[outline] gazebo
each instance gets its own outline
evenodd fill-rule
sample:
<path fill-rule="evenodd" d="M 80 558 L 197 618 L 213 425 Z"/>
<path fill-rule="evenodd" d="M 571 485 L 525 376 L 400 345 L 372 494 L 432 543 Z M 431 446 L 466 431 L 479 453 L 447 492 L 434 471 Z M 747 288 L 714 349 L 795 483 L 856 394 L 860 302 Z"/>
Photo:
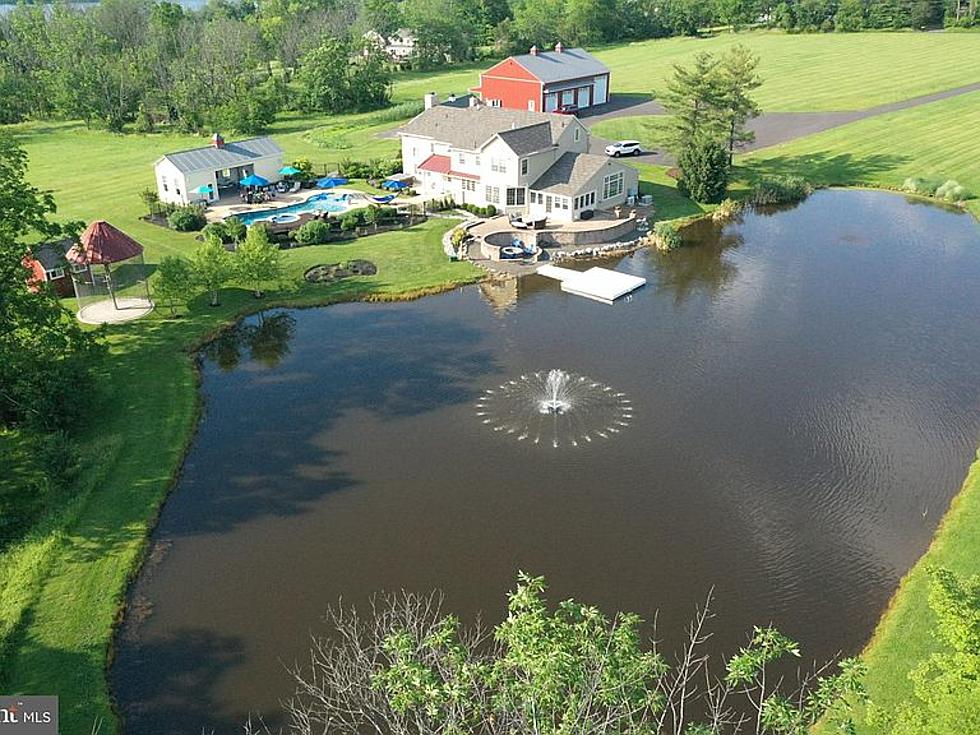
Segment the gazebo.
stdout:
<path fill-rule="evenodd" d="M 79 309 L 78 317 L 82 322 L 102 324 L 137 319 L 153 310 L 153 305 L 149 294 L 146 269 L 143 258 L 143 247 L 131 237 L 107 222 L 101 220 L 91 223 L 81 235 L 78 242 L 67 251 L 66 258 L 70 265 Z"/>

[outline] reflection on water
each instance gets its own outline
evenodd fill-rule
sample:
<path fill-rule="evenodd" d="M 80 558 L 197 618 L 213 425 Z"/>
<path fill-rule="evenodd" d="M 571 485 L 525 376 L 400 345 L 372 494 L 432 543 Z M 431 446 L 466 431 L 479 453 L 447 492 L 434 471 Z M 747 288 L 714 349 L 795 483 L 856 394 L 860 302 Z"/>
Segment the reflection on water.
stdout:
<path fill-rule="evenodd" d="M 142 575 L 131 594 L 152 604 L 152 614 L 119 639 L 111 679 L 130 733 L 235 732 L 250 710 L 275 720 L 277 700 L 292 690 L 283 666 L 301 657 L 325 607 L 339 598 L 359 603 L 379 588 L 444 589 L 448 606 L 468 618 L 499 619 L 518 568 L 548 576 L 556 600 L 573 596 L 613 610 L 660 611 L 660 636 L 669 650 L 695 604 L 716 587 L 715 649 L 732 652 L 752 624 L 775 623 L 817 658 L 859 650 L 900 576 L 924 550 L 973 453 L 980 428 L 980 292 L 980 236 L 972 219 L 883 193 L 824 191 L 795 209 L 696 230 L 700 243 L 665 256 L 645 251 L 614 262 L 615 268 L 648 277 L 648 287 L 611 307 L 564 293 L 548 278 L 521 280 L 515 309 L 498 312 L 478 286 L 402 305 L 355 304 L 253 317 L 206 349 L 203 363 L 206 410 L 179 482 L 153 536 L 167 554 Z M 629 427 L 606 441 L 547 451 L 488 428 L 474 415 L 485 392 L 520 376 L 557 368 L 606 384 L 630 399 Z M 555 406 L 567 401 L 557 378 L 550 383 Z"/>

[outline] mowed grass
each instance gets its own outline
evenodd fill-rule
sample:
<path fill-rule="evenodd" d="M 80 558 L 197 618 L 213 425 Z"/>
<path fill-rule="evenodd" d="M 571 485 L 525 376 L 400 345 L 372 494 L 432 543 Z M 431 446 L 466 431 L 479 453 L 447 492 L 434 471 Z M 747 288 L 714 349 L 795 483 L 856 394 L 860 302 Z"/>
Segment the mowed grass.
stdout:
<path fill-rule="evenodd" d="M 603 120 L 591 126 L 590 130 L 594 135 L 610 140 L 638 140 L 645 151 L 657 151 L 666 149 L 669 137 L 670 116 L 664 115 L 638 115 L 627 117 Z"/>
<path fill-rule="evenodd" d="M 920 33 L 788 34 L 770 31 L 733 34 L 725 33 L 703 39 L 687 38 L 660 39 L 594 49 L 594 54 L 610 68 L 612 93 L 640 93 L 658 95 L 663 90 L 675 63 L 688 63 L 700 50 L 720 54 L 736 42 L 746 45 L 761 58 L 759 73 L 765 81 L 756 96 L 764 111 L 822 111 L 863 109 L 980 82 L 980 43 L 974 33 Z M 462 94 L 479 83 L 479 71 L 492 65 L 491 61 L 445 72 L 404 74 L 395 78 L 394 96 L 397 101 L 420 99 L 426 91 Z"/>
<path fill-rule="evenodd" d="M 130 575 L 192 431 L 198 403 L 191 348 L 215 330 L 247 312 L 279 305 L 309 305 L 359 299 L 383 300 L 424 293 L 478 280 L 480 271 L 468 263 L 449 263 L 441 249 L 441 236 L 453 221 L 431 220 L 408 230 L 378 234 L 349 244 L 301 248 L 286 252 L 286 284 L 260 302 L 244 289 L 225 289 L 220 308 L 209 309 L 203 296 L 196 298 L 187 317 L 173 322 L 158 315 L 110 330 L 111 354 L 102 371 L 97 405 L 78 430 L 88 462 L 75 488 L 74 499 L 0 559 L 0 692 L 57 693 L 61 699 L 62 732 L 85 733 L 100 719 L 112 731 L 112 716 L 104 673 L 112 629 Z M 378 264 L 377 277 L 354 278 L 330 285 L 310 285 L 301 280 L 302 273 L 313 264 L 344 261 L 362 257 Z"/>
<path fill-rule="evenodd" d="M 980 217 L 980 91 L 896 112 L 876 116 L 800 139 L 747 154 L 739 162 L 743 174 L 750 177 L 772 173 L 792 173 L 802 175 L 815 184 L 865 185 L 898 189 L 909 176 L 941 180 L 954 179 L 969 190 L 973 197 L 967 206 Z"/>
<path fill-rule="evenodd" d="M 943 521 L 931 546 L 905 577 L 863 655 L 868 666 L 867 685 L 872 701 L 887 711 L 894 711 L 895 707 L 911 695 L 912 686 L 907 675 L 915 665 L 937 650 L 938 643 L 934 635 L 935 619 L 928 605 L 929 568 L 933 566 L 948 568 L 966 576 L 980 574 L 980 452 L 971 468 L 960 493 L 953 502 Z M 877 734 L 876 730 L 863 723 L 859 732 Z"/>

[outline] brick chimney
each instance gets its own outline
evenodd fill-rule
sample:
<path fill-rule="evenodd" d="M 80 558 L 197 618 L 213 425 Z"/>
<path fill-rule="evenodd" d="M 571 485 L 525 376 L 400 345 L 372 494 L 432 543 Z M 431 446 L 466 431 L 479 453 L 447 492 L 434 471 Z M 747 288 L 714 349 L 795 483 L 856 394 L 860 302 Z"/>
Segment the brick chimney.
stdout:
<path fill-rule="evenodd" d="M 535 56 L 539 55 L 538 54 L 538 49 L 536 45 L 532 45 L 532 46 L 529 51 L 530 55 Z"/>
<path fill-rule="evenodd" d="M 564 47 L 560 40 L 555 45 L 554 49 L 556 53 L 560 54 L 564 51 Z"/>
<path fill-rule="evenodd" d="M 212 147 L 221 149 L 225 146 L 225 142 L 221 134 L 216 132 L 212 135 L 211 142 Z"/>

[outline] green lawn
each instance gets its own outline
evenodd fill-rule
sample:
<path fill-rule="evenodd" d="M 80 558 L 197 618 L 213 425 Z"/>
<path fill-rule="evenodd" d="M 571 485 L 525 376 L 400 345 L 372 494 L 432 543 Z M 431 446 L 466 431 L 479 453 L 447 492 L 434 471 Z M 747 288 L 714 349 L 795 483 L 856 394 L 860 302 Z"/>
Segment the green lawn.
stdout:
<path fill-rule="evenodd" d="M 796 34 L 763 31 L 737 34 L 723 33 L 706 39 L 676 38 L 640 42 L 597 49 L 594 54 L 612 69 L 612 92 L 654 94 L 662 90 L 675 62 L 687 63 L 697 51 L 722 52 L 734 43 L 744 43 L 761 57 L 760 72 L 765 81 L 757 96 L 764 111 L 817 111 L 863 109 L 980 81 L 980 46 L 974 33 L 912 33 Z M 479 83 L 479 70 L 488 67 L 491 62 L 445 72 L 408 74 L 397 77 L 393 93 L 396 100 L 419 99 L 426 91 L 461 94 Z"/>
<path fill-rule="evenodd" d="M 638 115 L 635 116 L 603 120 L 591 126 L 591 131 L 594 135 L 610 140 L 639 140 L 645 151 L 657 151 L 665 149 L 668 143 L 670 116 L 662 115 Z"/>
<path fill-rule="evenodd" d="M 873 117 L 780 145 L 756 151 L 741 158 L 740 165 L 749 177 L 765 173 L 798 173 L 816 184 L 854 184 L 897 188 L 908 177 L 922 177 L 932 179 L 955 179 L 972 193 L 971 210 L 980 217 L 980 143 L 980 91 L 901 111 Z"/>

